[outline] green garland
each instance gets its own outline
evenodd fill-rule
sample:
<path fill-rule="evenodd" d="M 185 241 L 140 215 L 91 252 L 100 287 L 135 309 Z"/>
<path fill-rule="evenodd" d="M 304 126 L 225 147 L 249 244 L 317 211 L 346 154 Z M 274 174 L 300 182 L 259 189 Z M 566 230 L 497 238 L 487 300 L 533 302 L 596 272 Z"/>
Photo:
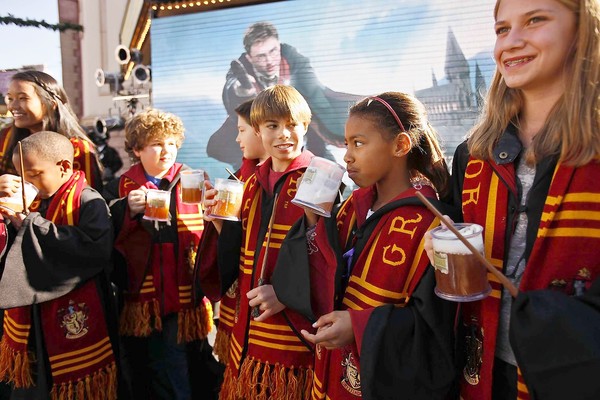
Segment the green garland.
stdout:
<path fill-rule="evenodd" d="M 48 29 L 57 30 L 61 32 L 68 30 L 83 31 L 83 26 L 78 24 L 68 23 L 64 23 L 52 24 L 48 23 L 44 20 L 39 21 L 35 20 L 17 18 L 10 14 L 7 16 L 0 16 L 0 25 L 6 25 L 13 24 L 22 27 L 40 27 Z"/>

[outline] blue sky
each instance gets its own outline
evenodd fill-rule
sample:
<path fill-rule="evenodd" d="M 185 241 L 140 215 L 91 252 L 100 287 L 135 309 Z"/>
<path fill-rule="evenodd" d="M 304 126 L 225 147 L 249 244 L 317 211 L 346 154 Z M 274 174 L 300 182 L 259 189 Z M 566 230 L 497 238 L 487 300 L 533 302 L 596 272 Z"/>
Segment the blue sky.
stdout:
<path fill-rule="evenodd" d="M 2 57 L 0 57 L 0 69 L 18 68 L 24 65 L 39 64 L 45 64 L 48 72 L 58 80 L 62 82 L 62 68 L 60 52 L 60 40 L 58 31 L 33 27 L 19 27 L 15 25 L 0 25 L 0 36 L 2 40 Z M 5 16 L 9 14 L 22 19 L 29 19 L 44 20 L 49 23 L 54 24 L 58 23 L 58 8 L 56 0 L 0 0 L 0 15 Z"/>

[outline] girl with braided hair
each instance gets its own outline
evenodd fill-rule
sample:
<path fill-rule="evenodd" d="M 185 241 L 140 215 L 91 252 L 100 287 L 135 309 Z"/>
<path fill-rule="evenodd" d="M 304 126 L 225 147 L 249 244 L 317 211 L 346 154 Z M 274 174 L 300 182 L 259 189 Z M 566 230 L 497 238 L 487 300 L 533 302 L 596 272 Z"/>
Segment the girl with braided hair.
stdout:
<path fill-rule="evenodd" d="M 68 96 L 64 90 L 52 76 L 40 71 L 21 71 L 12 76 L 5 100 L 8 110 L 12 113 L 14 121 L 12 125 L 0 131 L 0 175 L 0 195 L 7 195 L 19 190 L 18 178 L 10 175 L 16 175 L 16 171 L 11 159 L 13 149 L 19 141 L 34 133 L 42 131 L 55 131 L 70 139 L 74 147 L 75 153 L 74 169 L 83 171 L 90 186 L 100 191 L 102 183 L 101 164 L 99 163 L 95 146 L 82 129 L 69 103 Z"/>

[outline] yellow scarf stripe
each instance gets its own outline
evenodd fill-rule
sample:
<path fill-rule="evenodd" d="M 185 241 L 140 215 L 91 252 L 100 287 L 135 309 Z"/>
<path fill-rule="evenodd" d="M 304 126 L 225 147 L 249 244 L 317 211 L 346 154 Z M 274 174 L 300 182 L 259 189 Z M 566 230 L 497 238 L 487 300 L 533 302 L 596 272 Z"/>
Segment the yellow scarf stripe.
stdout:
<path fill-rule="evenodd" d="M 29 333 L 30 329 L 30 325 L 24 325 L 18 324 L 5 313 L 5 320 L 3 325 L 4 327 L 4 331 L 11 340 L 18 343 L 26 344 L 28 341 Z"/>
<path fill-rule="evenodd" d="M 349 284 L 346 290 L 346 296 L 351 295 L 355 298 L 372 307 L 376 307 L 386 303 L 395 303 L 407 298 L 408 294 L 407 292 L 400 293 L 389 290 L 384 290 L 366 282 L 351 277 L 350 280 L 357 283 L 358 287 L 354 285 L 350 286 Z M 380 300 L 377 300 L 365 293 L 361 293 L 358 289 L 365 289 L 372 293 L 376 294 L 384 298 Z"/>
<path fill-rule="evenodd" d="M 347 306 L 349 309 L 358 310 L 362 310 L 365 309 L 354 302 L 348 299 L 349 298 L 344 298 L 343 300 L 343 304 Z"/>
<path fill-rule="evenodd" d="M 374 253 L 378 246 L 377 245 L 379 239 L 381 235 L 381 230 L 380 230 L 374 240 L 369 251 L 367 258 L 365 262 L 365 267 L 362 272 L 360 278 L 361 282 L 366 280 L 366 277 L 369 271 L 371 263 Z"/>
<path fill-rule="evenodd" d="M 553 212 L 546 212 L 542 213 L 541 220 L 545 222 L 552 220 L 587 220 L 600 221 L 600 211 L 585 211 L 565 210 L 557 213 Z"/>
<path fill-rule="evenodd" d="M 313 379 L 312 395 L 312 399 L 317 400 L 321 400 L 324 398 L 323 387 L 323 383 L 318 379 L 317 374 L 314 374 Z"/>
<path fill-rule="evenodd" d="M 400 293 L 393 291 L 382 289 L 360 278 L 351 275 L 350 280 L 351 283 L 356 283 L 356 285 L 348 285 L 346 292 L 353 295 L 353 296 L 367 304 L 375 306 L 381 305 L 383 303 L 399 301 L 407 297 L 408 293 L 404 291 Z M 359 291 L 359 289 L 364 289 L 371 293 L 389 300 L 389 301 L 374 300 L 367 295 Z"/>
<path fill-rule="evenodd" d="M 488 199 L 487 210 L 493 210 L 493 212 L 487 214 L 484 234 L 484 248 L 485 255 L 488 260 L 492 257 L 494 234 L 485 234 L 487 232 L 495 232 L 495 217 L 497 204 L 497 200 L 499 179 L 496 174 L 492 174 L 491 178 L 490 187 L 488 195 Z M 500 264 L 500 268 L 503 266 Z"/>
<path fill-rule="evenodd" d="M 254 337 L 258 340 L 259 338 L 266 339 L 270 339 L 285 342 L 297 343 L 299 341 L 298 337 L 294 334 L 290 332 L 289 334 L 285 335 L 270 333 L 264 331 L 253 329 L 255 330 L 251 330 L 250 337 Z"/>
<path fill-rule="evenodd" d="M 9 338 L 13 341 L 17 343 L 27 344 L 28 342 L 28 335 L 25 336 L 25 339 L 15 336 L 15 334 L 10 329 L 6 329 L 4 333 L 6 333 Z"/>
<path fill-rule="evenodd" d="M 405 284 L 402 291 L 404 293 L 408 293 L 408 288 L 411 283 L 415 273 L 419 266 L 421 262 L 423 256 L 426 256 L 424 249 L 425 238 L 423 236 L 416 251 L 416 255 L 413 259 L 409 272 L 407 276 Z M 429 226 L 427 230 L 431 230 L 440 224 L 440 220 L 436 217 Z"/>
<path fill-rule="evenodd" d="M 260 197 L 260 191 L 257 191 L 257 193 L 253 199 L 251 205 L 247 222 L 246 232 L 252 232 L 253 226 L 256 219 L 256 214 Z M 251 235 L 246 235 L 246 241 L 244 244 L 244 249 L 248 249 L 251 247 L 250 238 Z"/>
<path fill-rule="evenodd" d="M 279 345 L 269 342 L 259 340 L 251 339 L 248 340 L 248 343 L 264 347 L 269 348 L 280 350 L 300 352 L 309 352 L 308 348 L 303 345 L 294 346 L 290 345 Z"/>
<path fill-rule="evenodd" d="M 219 324 L 224 324 L 229 327 L 232 327 L 235 319 L 234 313 L 221 313 L 219 316 Z"/>
<path fill-rule="evenodd" d="M 2 143 L 1 154 L 0 152 L 0 157 L 3 157 L 7 150 L 9 144 L 11 140 L 10 140 L 12 136 L 14 133 L 14 129 L 13 127 L 9 127 L 5 137 L 4 143 Z"/>
<path fill-rule="evenodd" d="M 9 323 L 11 327 L 15 328 L 16 329 L 21 329 L 25 331 L 29 332 L 31 325 L 29 324 L 19 324 L 12 318 L 6 313 L 4 313 L 4 326 L 6 326 L 8 322 Z"/>
<path fill-rule="evenodd" d="M 61 369 L 53 369 L 53 375 L 56 376 L 86 368 L 95 364 L 99 364 L 104 359 L 113 355 L 111 343 L 105 345 L 105 347 L 90 355 L 73 361 L 71 362 L 77 364 L 73 367 Z M 80 361 L 88 360 L 89 359 L 90 361 L 83 363 Z"/>
<path fill-rule="evenodd" d="M 568 193 L 564 198 L 563 203 L 578 203 L 585 202 L 597 204 L 600 203 L 600 197 L 598 193 L 584 192 L 577 192 L 573 193 Z"/>
<path fill-rule="evenodd" d="M 84 150 L 84 155 L 83 153 L 85 166 L 84 172 L 85 170 L 85 175 L 91 180 L 93 179 L 92 174 L 91 161 L 92 157 L 90 147 L 90 143 L 85 140 L 78 140 L 82 143 Z"/>
<path fill-rule="evenodd" d="M 219 309 L 221 315 L 232 315 L 236 312 L 235 311 L 233 308 L 229 307 L 225 304 L 221 302 Z"/>
<path fill-rule="evenodd" d="M 596 238 L 600 237 L 600 229 L 584 228 L 540 228 L 538 232 L 538 237 L 582 237 Z"/>
<path fill-rule="evenodd" d="M 292 332 L 291 328 L 287 325 L 279 324 L 274 324 L 263 322 L 259 322 L 252 320 L 251 319 L 250 324 L 251 326 L 257 328 L 274 330 L 284 332 Z"/>
<path fill-rule="evenodd" d="M 229 360 L 233 362 L 236 369 L 237 370 L 239 370 L 240 366 L 241 354 L 242 349 L 241 347 L 235 338 L 234 335 L 231 335 L 229 345 L 230 343 L 230 349 Z"/>
<path fill-rule="evenodd" d="M 9 323 L 5 323 L 4 326 L 5 331 L 13 334 L 10 336 L 27 338 L 29 335 L 29 330 L 24 330 L 16 328 Z"/>
<path fill-rule="evenodd" d="M 83 354 L 92 352 L 96 353 L 97 349 L 101 348 L 107 344 L 111 345 L 110 344 L 109 339 L 110 338 L 106 337 L 98 342 L 84 348 L 75 351 L 63 353 L 48 358 L 52 362 L 60 360 L 67 359 L 68 360 L 56 364 L 56 366 L 60 366 L 65 365 L 64 362 L 68 363 L 70 358 L 81 356 Z"/>

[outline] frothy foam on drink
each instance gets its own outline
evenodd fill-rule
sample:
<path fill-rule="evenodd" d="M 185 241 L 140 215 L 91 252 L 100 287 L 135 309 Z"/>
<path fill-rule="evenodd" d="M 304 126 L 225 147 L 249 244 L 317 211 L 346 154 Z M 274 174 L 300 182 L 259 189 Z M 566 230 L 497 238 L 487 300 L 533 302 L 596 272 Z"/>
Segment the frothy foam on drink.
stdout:
<path fill-rule="evenodd" d="M 445 229 L 436 229 L 431 232 L 433 247 L 436 252 L 440 252 L 448 254 L 471 254 L 471 252 L 455 235 L 451 230 L 443 228 Z M 477 249 L 481 252 L 483 252 L 482 227 L 478 225 L 472 225 L 465 227 L 457 227 L 460 233 Z"/>

